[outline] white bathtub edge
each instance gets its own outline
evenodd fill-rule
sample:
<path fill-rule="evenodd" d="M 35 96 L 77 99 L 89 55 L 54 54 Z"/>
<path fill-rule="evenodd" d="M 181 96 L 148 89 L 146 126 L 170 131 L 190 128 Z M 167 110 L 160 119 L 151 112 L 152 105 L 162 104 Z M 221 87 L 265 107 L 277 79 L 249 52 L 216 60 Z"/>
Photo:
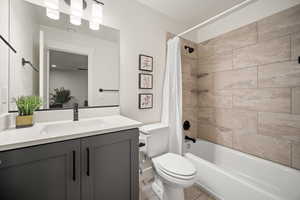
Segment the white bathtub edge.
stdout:
<path fill-rule="evenodd" d="M 234 180 L 235 181 L 240 183 L 247 187 L 251 188 L 253 190 L 261 193 L 267 196 L 272 199 L 277 200 L 283 200 L 283 199 L 279 197 L 265 191 L 259 188 L 254 186 L 246 181 L 243 180 L 227 172 L 213 164 L 203 159 L 202 159 L 191 153 L 185 153 L 184 156 L 185 157 L 189 160 L 191 159 L 195 161 L 198 161 L 210 168 L 216 171 L 224 176 L 226 176 Z M 199 185 L 210 193 L 214 195 L 221 200 L 224 200 L 225 197 L 222 197 L 214 191 L 206 186 L 200 183 L 202 182 L 197 181 L 198 186 Z"/>
<path fill-rule="evenodd" d="M 212 196 L 217 200 L 225 200 L 222 198 L 217 194 L 213 191 L 209 189 L 209 188 L 202 184 L 198 181 L 197 180 L 195 184 L 202 188 L 204 190 Z"/>

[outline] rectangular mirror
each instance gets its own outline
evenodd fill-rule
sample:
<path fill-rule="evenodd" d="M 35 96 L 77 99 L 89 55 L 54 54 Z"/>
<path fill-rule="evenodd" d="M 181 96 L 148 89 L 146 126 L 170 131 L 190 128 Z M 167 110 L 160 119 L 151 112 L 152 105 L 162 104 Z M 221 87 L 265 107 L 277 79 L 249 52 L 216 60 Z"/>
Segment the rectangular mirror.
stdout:
<path fill-rule="evenodd" d="M 81 25 L 76 26 L 70 23 L 70 16 L 61 12 L 58 20 L 49 19 L 46 14 L 46 8 L 41 6 L 36 5 L 24 0 L 11 0 L 10 9 L 10 42 L 18 53 L 10 53 L 9 80 L 9 95 L 10 99 L 9 110 L 14 112 L 16 108 L 14 100 L 20 96 L 36 95 L 41 97 L 43 101 L 43 105 L 40 109 L 55 109 L 72 108 L 74 103 L 78 103 L 80 108 L 100 106 L 119 106 L 119 77 L 120 47 L 119 43 L 120 37 L 120 31 L 115 29 L 101 25 L 99 30 L 90 30 L 88 20 L 81 20 Z M 61 1 L 67 6 L 67 2 Z"/>

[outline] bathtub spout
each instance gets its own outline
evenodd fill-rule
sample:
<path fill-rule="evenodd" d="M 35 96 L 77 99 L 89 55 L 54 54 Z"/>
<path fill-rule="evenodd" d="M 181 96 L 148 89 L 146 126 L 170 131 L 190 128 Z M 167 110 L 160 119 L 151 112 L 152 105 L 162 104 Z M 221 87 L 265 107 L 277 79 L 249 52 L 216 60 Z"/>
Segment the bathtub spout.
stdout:
<path fill-rule="evenodd" d="M 196 143 L 196 139 L 188 136 L 185 136 L 185 140 L 189 140 L 193 142 L 194 143 Z"/>

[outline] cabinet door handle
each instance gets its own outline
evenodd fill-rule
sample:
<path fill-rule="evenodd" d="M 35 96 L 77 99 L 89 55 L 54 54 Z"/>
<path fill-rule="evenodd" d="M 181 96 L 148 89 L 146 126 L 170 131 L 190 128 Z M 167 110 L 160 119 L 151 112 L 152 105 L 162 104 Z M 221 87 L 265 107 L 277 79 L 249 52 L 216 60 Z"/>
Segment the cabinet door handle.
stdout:
<path fill-rule="evenodd" d="M 73 151 L 72 154 L 72 158 L 73 156 L 72 161 L 73 168 L 72 177 L 73 181 L 76 181 L 76 151 Z"/>
<path fill-rule="evenodd" d="M 87 168 L 86 175 L 89 176 L 90 176 L 90 152 L 89 148 L 86 149 L 87 157 Z"/>

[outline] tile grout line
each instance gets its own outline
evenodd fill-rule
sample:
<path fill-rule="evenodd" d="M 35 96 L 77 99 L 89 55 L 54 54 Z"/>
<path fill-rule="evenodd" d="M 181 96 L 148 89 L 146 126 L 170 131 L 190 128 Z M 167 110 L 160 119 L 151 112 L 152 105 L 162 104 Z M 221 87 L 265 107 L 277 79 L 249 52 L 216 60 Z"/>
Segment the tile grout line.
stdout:
<path fill-rule="evenodd" d="M 290 146 L 290 167 L 293 167 L 293 145 L 291 141 Z"/>
<path fill-rule="evenodd" d="M 256 37 L 257 41 L 256 39 L 257 42 L 256 43 L 260 42 L 259 41 L 259 28 L 258 21 L 256 21 L 256 29 L 257 39 Z"/>
<path fill-rule="evenodd" d="M 256 29 L 256 32 L 257 36 L 256 34 L 257 39 L 256 37 L 257 44 L 259 41 L 259 27 L 258 22 L 257 20 L 255 25 Z M 258 63 L 257 68 L 257 89 L 259 89 L 259 66 L 260 66 Z M 259 122 L 257 121 L 257 135 L 258 133 L 258 124 Z M 258 112 L 257 114 L 257 119 L 258 121 Z"/>
<path fill-rule="evenodd" d="M 259 82 L 259 69 L 260 65 L 258 65 L 257 68 L 257 89 L 261 88 L 258 86 L 260 85 Z"/>
<path fill-rule="evenodd" d="M 256 115 L 257 113 L 257 128 L 256 126 L 257 135 L 261 135 L 259 129 L 260 124 L 259 126 L 260 123 L 260 121 L 259 117 L 260 119 L 259 111 L 257 111 Z"/>
<path fill-rule="evenodd" d="M 239 67 L 231 69 L 227 69 L 214 71 L 203 71 L 198 73 L 213 73 L 224 72 L 237 70 L 241 70 L 249 68 L 253 68 L 258 66 L 263 67 L 270 65 L 282 63 L 294 61 L 298 60 L 297 59 L 293 59 L 287 58 L 289 59 L 279 60 L 281 61 L 276 61 L 260 64 L 256 64 L 243 67 Z M 200 70 L 202 67 L 199 67 L 199 64 L 198 67 Z M 206 68 L 208 67 L 203 67 L 205 68 Z"/>
<path fill-rule="evenodd" d="M 292 34 L 289 34 L 290 44 L 290 62 L 292 59 L 292 50 L 293 52 L 292 43 Z"/>
<path fill-rule="evenodd" d="M 293 114 L 293 89 L 291 86 L 290 91 L 290 114 Z"/>

